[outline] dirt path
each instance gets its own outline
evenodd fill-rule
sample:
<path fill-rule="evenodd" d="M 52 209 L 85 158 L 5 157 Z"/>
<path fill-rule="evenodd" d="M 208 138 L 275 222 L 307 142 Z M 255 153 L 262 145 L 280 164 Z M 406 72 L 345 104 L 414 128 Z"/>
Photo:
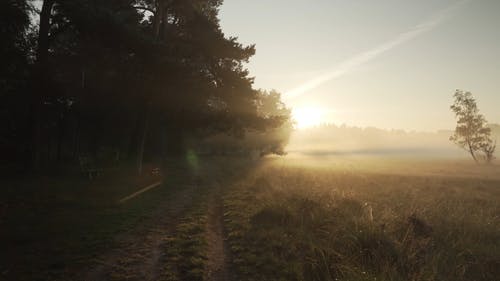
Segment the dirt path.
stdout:
<path fill-rule="evenodd" d="M 225 281 L 230 280 L 227 263 L 228 263 L 228 252 L 226 248 L 225 237 L 223 226 L 223 211 L 222 200 L 220 197 L 220 187 L 214 190 L 214 194 L 209 205 L 206 233 L 208 248 L 208 257 L 204 279 L 210 281 Z"/>
<path fill-rule="evenodd" d="M 176 228 L 185 214 L 194 207 L 197 196 L 207 196 L 204 200 L 209 200 L 207 206 L 207 220 L 205 229 L 206 241 L 208 246 L 207 259 L 204 270 L 203 279 L 208 280 L 226 281 L 232 279 L 228 265 L 229 260 L 223 224 L 222 186 L 216 179 L 222 175 L 209 171 L 200 182 L 196 180 L 183 186 L 178 186 L 179 190 L 176 195 L 158 206 L 152 214 L 134 229 L 118 236 L 115 247 L 96 259 L 94 264 L 88 267 L 84 273 L 70 280 L 95 281 L 116 281 L 120 280 L 135 281 L 146 281 L 161 280 L 168 274 L 166 265 L 169 253 L 165 252 L 170 237 L 175 236 Z M 209 187 L 208 193 L 200 191 Z"/>
<path fill-rule="evenodd" d="M 77 276 L 75 280 L 110 281 L 126 280 L 131 281 L 147 281 L 160 280 L 164 269 L 165 262 L 164 258 L 165 238 L 171 237 L 179 218 L 191 208 L 194 194 L 198 188 L 194 185 L 183 189 L 173 200 L 169 200 L 158 207 L 151 216 L 136 229 L 117 237 L 117 246 L 102 256 L 97 258 L 95 264 L 81 276 Z M 220 196 L 221 189 L 216 186 L 210 193 L 207 214 L 206 236 L 208 248 L 208 258 L 203 279 L 211 281 L 226 281 L 231 280 L 227 264 L 228 260 L 223 223 L 223 211 L 222 200 Z"/>
<path fill-rule="evenodd" d="M 160 278 L 163 266 L 162 265 L 164 239 L 171 233 L 176 224 L 177 219 L 188 210 L 191 205 L 194 193 L 196 189 L 196 185 L 186 187 L 173 198 L 175 199 L 166 201 L 155 210 L 151 217 L 145 220 L 137 229 L 124 234 L 117 238 L 117 247 L 95 261 L 98 263 L 90 269 L 82 276 L 76 278 L 83 278 L 80 280 L 90 280 L 94 281 L 105 280 L 135 280 L 148 281 L 157 280 Z"/>

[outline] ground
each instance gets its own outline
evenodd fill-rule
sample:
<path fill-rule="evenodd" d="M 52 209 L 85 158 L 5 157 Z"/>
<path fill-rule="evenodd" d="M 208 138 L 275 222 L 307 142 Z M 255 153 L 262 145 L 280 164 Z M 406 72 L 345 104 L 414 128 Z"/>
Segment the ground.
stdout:
<path fill-rule="evenodd" d="M 309 157 L 290 155 L 286 157 L 271 157 L 256 161 L 236 159 L 201 159 L 196 166 L 174 162 L 164 171 L 163 184 L 121 203 L 120 199 L 158 180 L 154 177 L 133 178 L 129 173 L 109 174 L 90 182 L 86 179 L 58 178 L 7 180 L 2 184 L 5 197 L 1 198 L 0 235 L 4 250 L 0 254 L 0 280 L 492 280 L 500 274 L 500 166 L 478 166 L 463 160 L 354 157 Z"/>

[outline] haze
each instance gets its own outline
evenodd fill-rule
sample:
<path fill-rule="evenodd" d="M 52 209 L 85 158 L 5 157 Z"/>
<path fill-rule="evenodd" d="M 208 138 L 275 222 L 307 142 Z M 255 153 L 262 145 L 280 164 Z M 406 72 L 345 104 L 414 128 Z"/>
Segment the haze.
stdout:
<path fill-rule="evenodd" d="M 0 247 L 0 280 L 144 281 L 359 280 L 452 281 L 493 281 L 500 277 L 500 81 L 500 0 L 287 0 L 9 0 L 0 2 Z"/>
<path fill-rule="evenodd" d="M 248 65 L 251 75 L 256 77 L 255 84 L 256 88 L 275 89 L 283 93 L 285 102 L 294 109 L 295 116 L 304 112 L 321 112 L 321 118 L 299 121 L 304 127 L 320 123 L 330 123 L 425 131 L 454 128 L 455 122 L 454 117 L 448 109 L 454 89 L 463 89 L 473 92 L 477 99 L 479 107 L 490 123 L 500 123 L 500 95 L 497 91 L 500 87 L 500 34 L 499 1 L 493 0 L 465 1 L 398 1 L 392 0 L 372 1 L 368 0 L 350 1 L 260 1 L 226 0 L 221 9 L 221 25 L 226 35 L 235 36 L 244 44 L 256 44 L 257 52 Z"/>

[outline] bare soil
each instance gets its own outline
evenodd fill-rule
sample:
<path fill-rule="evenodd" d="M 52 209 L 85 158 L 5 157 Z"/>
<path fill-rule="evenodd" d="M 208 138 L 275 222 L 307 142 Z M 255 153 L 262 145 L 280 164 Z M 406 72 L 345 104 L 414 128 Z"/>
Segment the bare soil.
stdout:
<path fill-rule="evenodd" d="M 223 224 L 223 208 L 220 196 L 220 188 L 215 190 L 216 194 L 213 195 L 209 205 L 207 225 L 206 228 L 206 237 L 208 245 L 208 254 L 207 252 L 208 259 L 205 274 L 205 280 L 214 281 L 225 281 L 230 280 L 227 263 L 228 261 L 228 253 L 226 245 L 226 241 Z"/>

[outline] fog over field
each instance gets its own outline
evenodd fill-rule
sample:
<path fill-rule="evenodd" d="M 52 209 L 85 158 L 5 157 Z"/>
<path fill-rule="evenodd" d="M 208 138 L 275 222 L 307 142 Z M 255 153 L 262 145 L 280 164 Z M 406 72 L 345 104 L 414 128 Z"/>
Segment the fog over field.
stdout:
<path fill-rule="evenodd" d="M 423 132 L 399 130 L 387 130 L 370 127 L 362 128 L 343 125 L 339 126 L 335 125 L 323 125 L 315 127 L 307 128 L 294 131 L 291 136 L 287 151 L 292 154 L 302 154 L 318 156 L 336 155 L 340 156 L 357 155 L 365 155 L 410 156 L 426 158 L 463 158 L 470 157 L 467 152 L 457 146 L 449 139 L 453 132 L 452 130 L 446 130 Z M 490 124 L 493 139 L 500 139 L 500 125 L 496 124 Z M 497 157 L 500 155 L 496 152 Z"/>

